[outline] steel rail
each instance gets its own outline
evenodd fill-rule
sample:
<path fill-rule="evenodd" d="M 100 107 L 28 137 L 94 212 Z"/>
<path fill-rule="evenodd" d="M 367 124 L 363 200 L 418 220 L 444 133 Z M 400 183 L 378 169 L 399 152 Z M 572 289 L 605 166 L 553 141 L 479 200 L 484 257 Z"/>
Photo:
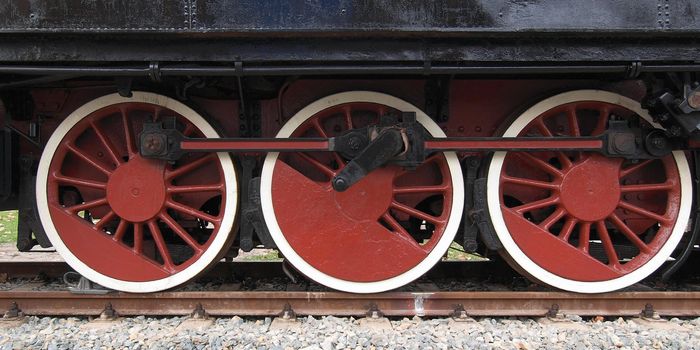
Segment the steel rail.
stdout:
<path fill-rule="evenodd" d="M 287 303 L 299 315 L 312 315 L 363 316 L 374 305 L 386 316 L 425 316 L 446 317 L 462 306 L 470 316 L 519 316 L 532 317 L 543 316 L 555 306 L 561 313 L 585 316 L 638 316 L 648 304 L 662 316 L 693 317 L 700 316 L 700 292 L 621 292 L 593 295 L 559 292 L 519 292 L 515 291 L 471 292 L 393 292 L 363 295 L 333 292 L 167 292 L 148 294 L 117 293 L 104 295 L 78 295 L 60 291 L 2 291 L 0 295 L 0 305 L 10 306 L 15 302 L 25 315 L 68 316 L 97 316 L 109 302 L 120 316 L 178 316 L 190 314 L 199 304 L 212 316 L 272 316 L 280 314 Z"/>

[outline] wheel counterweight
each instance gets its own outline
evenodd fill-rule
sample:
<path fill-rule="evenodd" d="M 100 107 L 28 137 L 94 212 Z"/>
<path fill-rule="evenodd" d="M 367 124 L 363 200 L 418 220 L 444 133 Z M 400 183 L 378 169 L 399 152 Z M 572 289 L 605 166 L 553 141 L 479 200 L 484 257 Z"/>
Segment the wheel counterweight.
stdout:
<path fill-rule="evenodd" d="M 264 217 L 272 236 L 281 252 L 299 271 L 315 281 L 338 290 L 361 293 L 379 292 L 399 287 L 419 277 L 437 263 L 452 242 L 460 221 L 463 204 L 463 182 L 458 160 L 454 153 L 433 153 L 426 162 L 413 171 L 408 171 L 392 164 L 375 170 L 344 192 L 336 192 L 331 185 L 331 180 L 349 161 L 336 153 L 300 152 L 288 154 L 271 153 L 266 158 L 262 172 L 261 191 Z M 417 108 L 394 97 L 375 92 L 353 91 L 330 96 L 315 102 L 300 111 L 284 125 L 276 137 L 332 137 L 351 129 L 377 124 L 380 117 L 388 113 L 416 112 L 417 119 L 433 137 L 445 137 L 439 127 Z"/>
<path fill-rule="evenodd" d="M 143 158 L 138 154 L 137 137 L 144 122 L 163 121 L 174 122 L 183 133 L 195 137 L 219 137 L 207 121 L 187 106 L 164 96 L 142 92 L 134 92 L 132 97 L 125 98 L 115 94 L 96 99 L 82 106 L 62 122 L 47 143 L 38 168 L 36 196 L 41 220 L 52 243 L 60 254 L 75 270 L 89 279 L 106 287 L 128 292 L 152 292 L 171 288 L 192 279 L 220 258 L 230 245 L 237 205 L 237 180 L 232 161 L 226 153 L 187 156 L 174 163 Z"/>
<path fill-rule="evenodd" d="M 587 152 L 495 152 L 488 170 L 488 205 L 494 227 L 504 247 L 502 252 L 514 266 L 537 281 L 570 291 L 592 293 L 616 290 L 638 282 L 652 273 L 669 257 L 685 232 L 692 203 L 691 174 L 683 151 L 674 151 L 672 155 L 659 159 L 639 160 L 624 160 Z M 651 119 L 636 101 L 610 92 L 590 90 L 580 90 L 554 96 L 535 105 L 514 120 L 503 136 L 561 137 L 597 136 L 605 131 L 608 121 L 615 119 L 638 123 L 643 127 L 652 127 Z"/>

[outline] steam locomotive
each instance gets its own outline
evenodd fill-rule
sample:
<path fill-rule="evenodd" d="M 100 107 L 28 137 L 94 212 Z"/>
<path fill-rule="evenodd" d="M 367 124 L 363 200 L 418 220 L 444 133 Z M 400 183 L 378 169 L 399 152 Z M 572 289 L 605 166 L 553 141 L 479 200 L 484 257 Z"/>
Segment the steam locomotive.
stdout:
<path fill-rule="evenodd" d="M 311 280 L 336 290 L 370 294 L 398 288 L 422 276 L 441 260 L 455 242 L 467 252 L 505 259 L 516 271 L 538 283 L 573 292 L 598 293 L 626 288 L 656 273 L 670 277 L 698 248 L 697 182 L 700 117 L 700 3 L 692 0 L 492 1 L 343 0 L 253 1 L 8 0 L 0 4 L 0 116 L 4 122 L 0 139 L 0 210 L 19 209 L 18 250 L 53 246 L 73 269 L 95 283 L 124 292 L 156 292 L 191 281 L 224 257 L 259 248 L 277 249 L 289 265 Z"/>

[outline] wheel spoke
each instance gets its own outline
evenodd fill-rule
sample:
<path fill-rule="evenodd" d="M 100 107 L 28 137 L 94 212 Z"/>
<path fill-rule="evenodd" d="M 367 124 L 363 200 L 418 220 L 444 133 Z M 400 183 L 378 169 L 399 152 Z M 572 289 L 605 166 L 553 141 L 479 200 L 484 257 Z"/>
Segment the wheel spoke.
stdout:
<path fill-rule="evenodd" d="M 126 230 L 129 224 L 129 222 L 123 219 L 121 219 L 114 234 L 112 238 L 113 240 L 118 242 L 122 240 L 126 232 Z"/>
<path fill-rule="evenodd" d="M 578 220 L 572 217 L 568 217 L 565 222 L 559 234 L 558 233 L 558 237 L 564 241 L 568 242 L 568 241 L 578 222 Z"/>
<path fill-rule="evenodd" d="M 134 223 L 133 230 L 133 251 L 137 253 L 138 254 L 143 254 L 143 224 L 141 223 Z"/>
<path fill-rule="evenodd" d="M 99 198 L 94 200 L 69 207 L 66 208 L 67 211 L 73 214 L 77 213 L 78 212 L 107 204 L 107 198 L 103 197 L 104 198 Z"/>
<path fill-rule="evenodd" d="M 95 225 L 95 226 L 98 230 L 102 230 L 104 227 L 106 225 L 114 218 L 116 217 L 116 213 L 111 210 L 101 218 Z"/>
<path fill-rule="evenodd" d="M 554 137 L 553 133 L 549 129 L 544 122 L 544 120 L 540 117 L 535 120 L 536 126 L 543 136 L 548 137 Z M 572 166 L 572 162 L 567 155 L 560 151 L 556 151 L 557 156 L 563 168 L 566 169 L 570 168 Z"/>
<path fill-rule="evenodd" d="M 529 187 L 552 190 L 559 188 L 560 187 L 556 184 L 549 182 L 524 178 L 510 176 L 506 175 L 502 175 L 501 180 L 505 183 L 509 183 Z"/>
<path fill-rule="evenodd" d="M 175 267 L 160 230 L 155 220 L 149 220 L 148 223 L 149 231 L 150 231 L 163 262 L 164 267 L 168 270 L 173 271 Z"/>
<path fill-rule="evenodd" d="M 324 138 L 328 138 L 328 135 L 325 130 L 321 124 L 319 119 L 317 118 L 316 118 L 312 120 L 312 123 L 311 123 L 314 129 L 319 135 L 319 137 Z"/>
<path fill-rule="evenodd" d="M 54 172 L 51 176 L 55 180 L 60 183 L 72 185 L 77 186 L 82 186 L 91 188 L 102 189 L 106 189 L 106 183 L 91 180 L 81 179 L 73 177 L 60 175 Z"/>
<path fill-rule="evenodd" d="M 221 192 L 224 190 L 224 186 L 221 182 L 216 184 L 196 185 L 188 185 L 176 186 L 174 185 L 168 186 L 167 191 L 170 193 L 186 193 L 209 192 Z"/>
<path fill-rule="evenodd" d="M 552 165 L 546 162 L 541 159 L 536 157 L 529 153 L 525 152 L 514 152 L 512 154 L 526 161 L 530 165 L 532 165 L 546 172 L 559 178 L 563 177 L 563 173 L 558 169 Z"/>
<path fill-rule="evenodd" d="M 108 176 L 112 174 L 112 170 L 107 168 L 98 161 L 94 159 L 90 156 L 78 148 L 73 144 L 69 142 L 65 143 L 66 148 L 92 166 L 103 173 Z"/>
<path fill-rule="evenodd" d="M 609 217 L 614 226 L 616 226 L 630 241 L 632 243 L 643 253 L 647 254 L 651 252 L 649 248 L 630 228 L 630 227 L 625 224 L 623 220 L 618 217 L 614 212 Z"/>
<path fill-rule="evenodd" d="M 90 123 L 93 130 L 96 134 L 107 151 L 117 166 L 123 162 L 116 149 L 109 138 L 105 135 L 94 120 L 91 120 Z"/>
<path fill-rule="evenodd" d="M 552 225 L 558 221 L 564 216 L 566 212 L 563 208 L 558 208 L 537 226 L 541 228 L 546 231 L 549 231 L 549 229 Z"/>
<path fill-rule="evenodd" d="M 348 129 L 349 130 L 354 128 L 352 120 L 352 112 L 350 107 L 348 106 L 347 106 L 343 109 L 344 113 L 344 117 L 345 123 Z"/>
<path fill-rule="evenodd" d="M 674 184 L 668 181 L 663 183 L 649 184 L 625 185 L 620 186 L 621 192 L 636 192 L 657 191 L 668 191 L 674 188 Z"/>
<path fill-rule="evenodd" d="M 425 251 L 425 248 L 418 243 L 405 229 L 404 227 L 400 225 L 392 215 L 388 211 L 382 215 L 383 221 L 387 223 L 393 230 L 392 232 L 399 235 L 406 241 L 412 245 L 417 248 Z"/>
<path fill-rule="evenodd" d="M 194 208 L 185 205 L 171 200 L 166 200 L 166 205 L 167 207 L 177 211 L 200 219 L 213 224 L 218 227 L 219 219 Z"/>
<path fill-rule="evenodd" d="M 579 227 L 579 236 L 578 249 L 582 250 L 584 252 L 588 253 L 589 249 L 590 239 L 590 233 L 591 223 L 589 222 L 582 222 L 580 226 Z"/>
<path fill-rule="evenodd" d="M 214 160 L 218 156 L 214 153 L 211 153 L 197 159 L 189 163 L 182 165 L 177 168 L 173 170 L 166 170 L 165 179 L 170 180 L 174 179 L 182 175 L 195 170 L 209 162 Z"/>
<path fill-rule="evenodd" d="M 152 119 L 154 122 L 159 120 L 160 119 L 160 115 L 162 111 L 162 107 L 158 106 L 159 105 L 154 105 L 154 108 L 153 115 Z"/>
<path fill-rule="evenodd" d="M 166 224 L 169 227 L 184 241 L 194 250 L 196 255 L 200 255 L 203 251 L 203 250 L 200 244 L 178 223 L 169 215 L 163 211 L 159 216 Z"/>
<path fill-rule="evenodd" d="M 319 118 L 314 118 L 311 123 L 314 129 L 317 132 L 321 138 L 328 138 L 328 134 L 327 133 L 321 124 Z M 340 155 L 336 152 L 331 152 L 332 155 L 338 164 L 340 166 L 346 165 L 345 164 L 345 162 Z M 302 152 L 298 153 L 301 154 L 305 154 Z"/>
<path fill-rule="evenodd" d="M 591 133 L 591 136 L 596 136 L 605 132 L 610 113 L 610 110 L 608 106 L 603 106 L 599 111 L 599 117 L 597 123 L 595 127 Z"/>
<path fill-rule="evenodd" d="M 560 198 L 557 196 L 551 196 L 546 198 L 511 208 L 510 209 L 520 214 L 543 208 L 549 207 L 557 204 L 560 202 Z"/>
<path fill-rule="evenodd" d="M 607 229 L 605 226 L 605 222 L 602 220 L 596 222 L 598 234 L 602 242 L 603 247 L 607 257 L 608 257 L 608 264 L 614 267 L 619 266 L 619 259 Z"/>
<path fill-rule="evenodd" d="M 196 129 L 195 128 L 193 125 L 188 123 L 182 133 L 184 135 L 182 136 L 188 137 L 192 135 Z"/>
<path fill-rule="evenodd" d="M 134 144 L 133 132 L 131 128 L 131 124 L 128 118 L 127 112 L 124 107 L 120 108 L 125 135 L 125 142 L 127 147 L 127 151 L 129 156 L 130 157 L 138 153 Z"/>
<path fill-rule="evenodd" d="M 311 156 L 303 152 L 297 152 L 296 154 L 301 158 L 303 159 L 320 171 L 326 175 L 332 178 L 336 175 L 336 171 L 332 169 L 328 166 L 322 163 Z"/>
<path fill-rule="evenodd" d="M 568 108 L 566 113 L 567 113 L 568 122 L 570 127 L 571 135 L 571 136 L 576 137 L 581 136 L 581 133 L 577 116 L 576 112 L 576 108 L 572 106 L 572 107 Z"/>
<path fill-rule="evenodd" d="M 449 185 L 445 184 L 440 185 L 424 186 L 415 186 L 397 187 L 392 190 L 395 195 L 402 194 L 407 194 L 430 193 L 443 193 L 449 190 Z"/>
<path fill-rule="evenodd" d="M 650 211 L 637 206 L 625 201 L 621 200 L 619 203 L 619 207 L 649 218 L 661 223 L 667 223 L 669 220 L 665 217 Z"/>
<path fill-rule="evenodd" d="M 648 159 L 640 162 L 627 168 L 623 169 L 620 170 L 620 175 L 618 177 L 623 178 L 639 170 L 648 165 L 653 161 L 652 159 Z"/>
<path fill-rule="evenodd" d="M 414 217 L 434 224 L 439 224 L 443 222 L 440 219 L 440 218 L 430 215 L 422 211 L 408 206 L 398 202 L 394 200 L 391 204 L 390 207 L 403 212 L 410 215 Z"/>

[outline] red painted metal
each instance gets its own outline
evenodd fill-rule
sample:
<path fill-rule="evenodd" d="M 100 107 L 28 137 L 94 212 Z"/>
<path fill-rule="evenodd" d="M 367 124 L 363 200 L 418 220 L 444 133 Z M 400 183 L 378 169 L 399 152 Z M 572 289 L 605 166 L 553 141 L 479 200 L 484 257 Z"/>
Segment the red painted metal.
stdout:
<path fill-rule="evenodd" d="M 425 141 L 424 146 L 428 151 L 465 151 L 498 150 L 549 150 L 553 149 L 564 150 L 585 150 L 590 151 L 603 149 L 603 140 L 597 139 L 547 138 L 530 139 L 524 138 L 495 138 L 490 138 L 436 139 Z"/>
<path fill-rule="evenodd" d="M 329 181 L 347 162 L 335 152 L 299 152 L 280 155 L 275 166 L 272 181 L 272 200 L 278 224 L 289 244 L 305 261 L 323 273 L 340 279 L 359 282 L 368 282 L 388 279 L 399 275 L 414 267 L 428 255 L 444 232 L 452 202 L 450 174 L 444 156 L 436 154 L 414 171 L 408 172 L 396 166 L 388 166 L 375 170 L 345 192 L 336 192 Z M 389 107 L 365 103 L 354 103 L 329 108 L 311 117 L 294 132 L 293 137 L 331 137 L 354 126 L 360 127 L 375 123 Z M 414 238 L 409 231 L 417 231 L 420 225 L 428 226 L 423 232 L 424 238 Z M 401 222 L 413 222 L 413 230 L 402 227 Z"/>
<path fill-rule="evenodd" d="M 164 115 L 173 116 L 173 111 L 147 104 L 129 103 L 111 106 L 94 112 L 73 126 L 61 142 L 51 162 L 48 189 L 51 219 L 63 243 L 81 261 L 103 275 L 123 280 L 143 282 L 165 278 L 184 269 L 198 259 L 217 235 L 223 212 L 222 203 L 204 210 L 206 202 L 220 196 L 223 204 L 226 194 L 222 169 L 215 154 L 184 157 L 175 164 L 142 158 L 138 153 L 137 136 L 143 123 Z M 184 135 L 202 137 L 200 131 L 182 116 L 176 115 Z M 171 243 L 178 243 L 189 247 L 189 253 L 175 255 Z M 65 194 L 79 192 L 79 200 L 70 202 Z M 214 228 L 200 229 L 210 223 Z"/>
<path fill-rule="evenodd" d="M 284 140 L 276 139 L 248 139 L 243 138 L 239 139 L 191 139 L 185 140 L 180 143 L 180 149 L 190 151 L 214 151 L 237 152 L 260 152 L 291 151 L 325 151 L 329 149 L 329 143 L 327 139 L 311 140 L 306 140 L 288 139 Z"/>
<path fill-rule="evenodd" d="M 635 162 L 605 157 L 591 152 L 508 152 L 500 178 L 502 207 L 505 222 L 513 239 L 527 256 L 540 266 L 555 274 L 572 280 L 587 281 L 607 280 L 627 274 L 648 262 L 659 250 L 671 234 L 679 208 L 680 196 L 680 179 L 673 157 Z M 596 136 L 602 132 L 611 114 L 625 118 L 638 118 L 630 111 L 616 105 L 600 102 L 579 102 L 556 107 L 533 120 L 522 132 L 521 136 L 552 136 L 556 134 L 572 136 Z M 617 245 L 630 245 L 638 250 L 631 260 L 623 259 Z M 599 240 L 604 255 L 596 254 L 590 246 Z"/>
<path fill-rule="evenodd" d="M 603 149 L 603 141 L 599 139 L 543 138 L 502 138 L 494 137 L 490 138 L 433 139 L 424 142 L 424 148 L 430 152 L 441 151 L 466 151 L 464 152 L 491 150 L 538 150 L 543 151 L 555 149 L 564 150 L 599 151 Z M 308 140 L 300 139 L 254 139 L 240 138 L 238 139 L 188 139 L 180 142 L 180 148 L 185 151 L 230 152 L 273 152 L 296 151 L 329 151 L 329 139 Z"/>

